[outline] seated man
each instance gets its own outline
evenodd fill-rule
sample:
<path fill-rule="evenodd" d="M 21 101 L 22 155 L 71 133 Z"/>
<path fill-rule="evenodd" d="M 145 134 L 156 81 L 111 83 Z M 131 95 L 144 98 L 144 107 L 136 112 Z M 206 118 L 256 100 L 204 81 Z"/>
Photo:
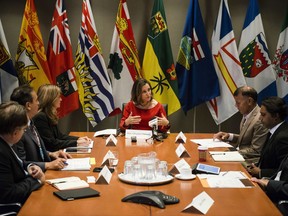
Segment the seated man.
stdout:
<path fill-rule="evenodd" d="M 0 105 L 0 203 L 10 203 L 19 202 L 23 204 L 29 196 L 31 192 L 41 187 L 45 182 L 45 176 L 40 167 L 36 165 L 32 164 L 28 164 L 20 159 L 16 154 L 12 148 L 13 145 L 19 141 L 27 127 L 27 123 L 28 121 L 26 111 L 24 107 L 15 102 L 8 102 Z"/>
<path fill-rule="evenodd" d="M 260 113 L 261 113 L 260 119 L 264 126 L 270 130 L 270 132 L 263 147 L 259 161 L 256 165 L 252 164 L 248 167 L 248 171 L 252 176 L 260 178 L 273 176 L 277 171 L 282 161 L 288 153 L 288 125 L 285 119 L 287 116 L 287 106 L 284 100 L 278 97 L 270 97 L 262 101 Z"/>
<path fill-rule="evenodd" d="M 266 139 L 268 131 L 263 125 L 259 119 L 260 115 L 260 108 L 257 104 L 257 99 L 258 95 L 255 89 L 247 86 L 244 86 L 237 89 L 234 93 L 235 104 L 239 111 L 243 116 L 243 118 L 240 124 L 240 134 L 235 134 L 223 132 L 220 132 L 214 135 L 214 138 L 224 141 L 229 141 L 243 156 L 246 160 L 249 165 L 253 162 L 258 162 L 262 148 Z"/>
<path fill-rule="evenodd" d="M 33 88 L 27 85 L 23 85 L 16 88 L 11 95 L 10 99 L 17 102 L 25 107 L 30 121 L 28 123 L 29 127 L 25 131 L 20 141 L 15 145 L 13 147 L 18 156 L 23 160 L 35 162 L 38 165 L 45 171 L 47 169 L 60 169 L 64 168 L 66 159 L 72 157 L 66 153 L 61 150 L 54 152 L 50 152 L 46 151 L 45 145 L 31 119 L 37 114 L 39 102 L 38 103 L 37 95 Z"/>

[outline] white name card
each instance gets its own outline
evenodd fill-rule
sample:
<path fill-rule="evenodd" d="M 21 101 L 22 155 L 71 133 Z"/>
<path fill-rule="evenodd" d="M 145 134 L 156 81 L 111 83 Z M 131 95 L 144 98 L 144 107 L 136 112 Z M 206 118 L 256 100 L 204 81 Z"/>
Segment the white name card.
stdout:
<path fill-rule="evenodd" d="M 130 138 L 134 136 L 138 139 L 138 138 L 143 139 L 147 139 L 151 137 L 152 137 L 152 130 L 138 130 L 130 129 L 126 129 L 125 134 L 125 138 Z"/>

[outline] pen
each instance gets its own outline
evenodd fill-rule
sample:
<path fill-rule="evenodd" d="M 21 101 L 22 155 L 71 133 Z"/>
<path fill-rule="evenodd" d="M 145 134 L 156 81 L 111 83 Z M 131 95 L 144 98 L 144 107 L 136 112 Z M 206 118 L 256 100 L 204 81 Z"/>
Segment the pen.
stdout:
<path fill-rule="evenodd" d="M 66 161 L 62 162 L 66 165 L 68 165 L 68 163 Z"/>
<path fill-rule="evenodd" d="M 56 182 L 51 185 L 54 185 L 62 183 L 66 183 L 66 181 L 58 181 L 60 182 Z"/>
<path fill-rule="evenodd" d="M 211 155 L 225 155 L 227 153 L 211 153 Z"/>

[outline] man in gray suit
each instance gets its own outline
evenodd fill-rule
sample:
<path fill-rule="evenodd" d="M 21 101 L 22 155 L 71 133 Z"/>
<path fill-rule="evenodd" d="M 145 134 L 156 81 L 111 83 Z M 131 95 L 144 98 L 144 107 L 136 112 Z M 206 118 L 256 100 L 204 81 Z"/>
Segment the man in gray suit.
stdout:
<path fill-rule="evenodd" d="M 222 141 L 229 141 L 243 156 L 248 164 L 254 162 L 258 162 L 259 156 L 260 158 L 261 151 L 266 139 L 268 131 L 263 125 L 259 119 L 260 115 L 260 108 L 257 104 L 257 100 L 258 94 L 254 88 L 246 86 L 244 86 L 237 89 L 234 93 L 235 105 L 243 116 L 242 120 L 240 124 L 240 133 L 236 134 L 224 132 L 219 132 L 214 135 L 214 139 L 218 139 Z"/>
<path fill-rule="evenodd" d="M 25 107 L 29 118 L 28 128 L 25 131 L 20 141 L 15 145 L 13 147 L 18 156 L 23 160 L 33 162 L 40 166 L 42 170 L 51 169 L 60 169 L 64 168 L 66 159 L 71 157 L 70 155 L 62 151 L 63 150 L 52 152 L 48 152 L 45 147 L 44 143 L 39 134 L 31 119 L 37 114 L 39 104 L 36 92 L 33 89 L 33 88 L 27 85 L 23 85 L 16 88 L 11 95 L 10 99 L 17 102 Z"/>

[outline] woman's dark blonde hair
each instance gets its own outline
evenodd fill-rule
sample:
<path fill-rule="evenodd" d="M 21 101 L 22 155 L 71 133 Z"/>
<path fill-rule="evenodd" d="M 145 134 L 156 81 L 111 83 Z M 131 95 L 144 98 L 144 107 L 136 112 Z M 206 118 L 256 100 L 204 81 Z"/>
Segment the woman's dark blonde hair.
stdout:
<path fill-rule="evenodd" d="M 140 78 L 138 79 L 137 79 L 134 83 L 132 87 L 131 94 L 131 100 L 137 105 L 141 105 L 142 101 L 142 87 L 147 84 L 148 84 L 151 90 L 151 102 L 153 98 L 153 94 L 151 85 L 149 81 L 145 79 L 141 78 Z"/>
<path fill-rule="evenodd" d="M 57 124 L 59 119 L 57 112 L 53 105 L 56 100 L 60 95 L 61 97 L 61 90 L 58 86 L 50 84 L 46 84 L 41 86 L 40 86 L 37 93 L 39 102 L 39 111 L 41 111 L 45 113 L 51 121 L 53 124 Z"/>

